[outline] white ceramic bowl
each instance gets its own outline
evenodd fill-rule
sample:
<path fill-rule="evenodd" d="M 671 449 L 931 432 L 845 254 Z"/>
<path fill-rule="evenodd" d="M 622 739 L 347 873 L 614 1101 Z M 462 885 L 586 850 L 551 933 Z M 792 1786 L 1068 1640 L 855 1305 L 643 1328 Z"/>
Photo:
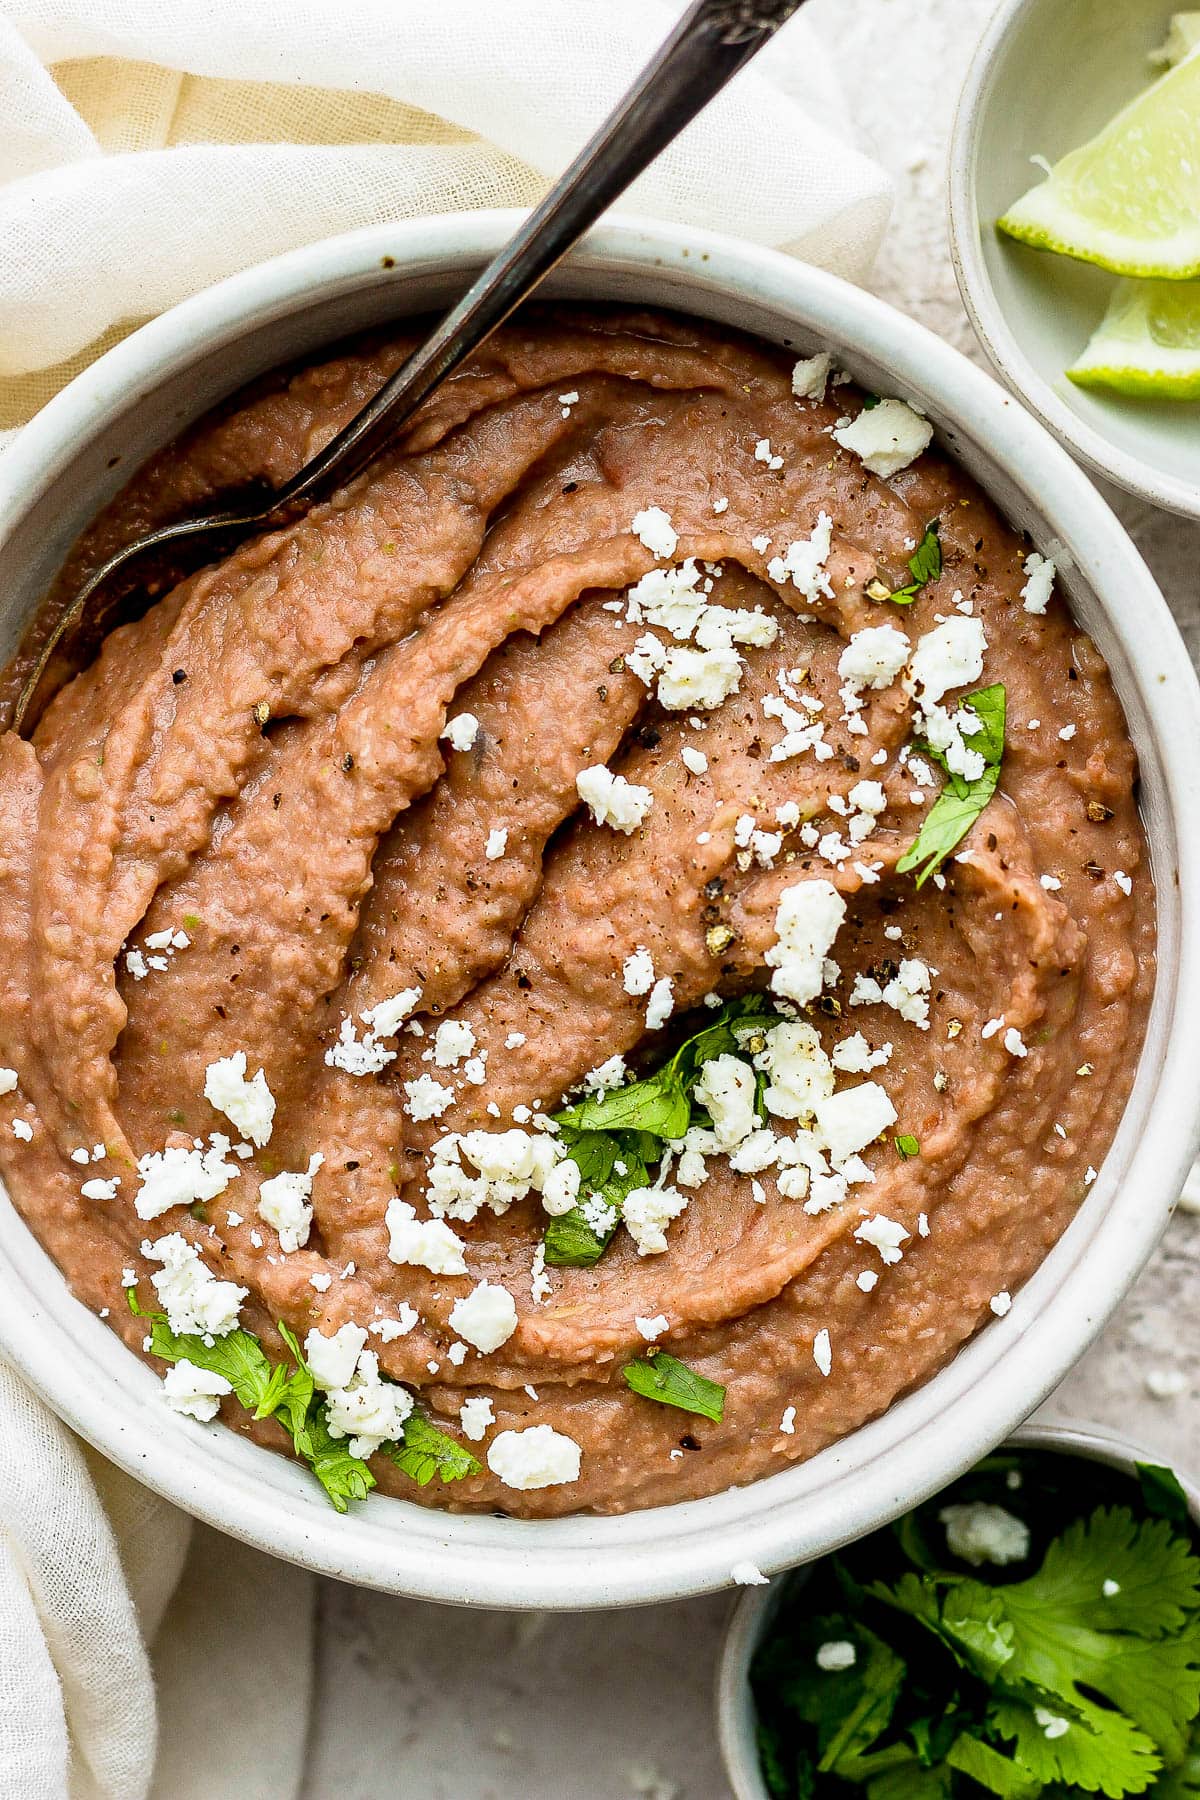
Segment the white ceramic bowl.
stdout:
<path fill-rule="evenodd" d="M 725 1768 L 734 1800 L 771 1800 L 761 1774 L 756 1741 L 756 1716 L 749 1680 L 751 1662 L 787 1590 L 787 1577 L 747 1591 L 731 1612 L 716 1677 L 715 1698 L 718 1737 Z M 1161 1457 L 1099 1427 L 1050 1424 L 1026 1426 L 1014 1433 L 1010 1443 L 1017 1448 L 1057 1451 L 1134 1474 L 1137 1462 L 1158 1463 Z M 1176 1471 L 1188 1497 L 1192 1519 L 1200 1528 L 1200 1490 L 1186 1472 Z"/>
<path fill-rule="evenodd" d="M 1165 39 L 1172 0 L 1003 0 L 976 50 L 960 96 L 950 149 L 950 237 L 958 287 L 982 346 L 997 372 L 1081 461 L 1136 495 L 1187 516 L 1200 519 L 1200 402 L 1150 401 L 1076 387 L 1065 375 L 1103 316 L 1116 276 L 1071 258 L 1039 252 L 998 235 L 994 221 L 1041 176 L 1030 159 L 1035 154 L 1053 161 L 1092 136 L 1151 79 L 1147 55 Z"/>
<path fill-rule="evenodd" d="M 904 395 L 926 409 L 944 442 L 1061 567 L 1077 616 L 1109 660 L 1142 760 L 1144 808 L 1160 895 L 1160 975 L 1138 1080 L 1112 1150 L 1077 1219 L 1002 1322 L 988 1327 L 932 1382 L 811 1463 L 709 1499 L 618 1517 L 521 1522 L 490 1516 L 455 1517 L 379 1496 L 339 1519 L 301 1468 L 220 1426 L 199 1427 L 162 1406 L 157 1377 L 78 1303 L 4 1197 L 0 1197 L 0 1349 L 75 1429 L 132 1474 L 197 1515 L 256 1545 L 339 1577 L 429 1599 L 512 1607 L 590 1607 L 643 1602 L 721 1587 L 744 1558 L 770 1571 L 815 1556 L 880 1523 L 945 1483 L 1004 1437 L 1054 1386 L 1109 1317 L 1162 1231 L 1192 1156 L 1195 1074 L 1200 1059 L 1200 698 L 1180 636 L 1143 562 L 1104 502 L 1054 441 L 991 380 L 915 323 L 858 290 L 782 256 L 717 237 L 628 220 L 597 231 L 552 280 L 557 295 L 667 304 L 736 325 L 806 352 L 823 345 L 871 390 Z M 514 227 L 516 214 L 484 213 L 374 228 L 318 244 L 247 272 L 185 303 L 118 346 L 54 400 L 0 461 L 0 654 L 5 654 L 78 533 L 148 454 L 247 378 L 354 328 L 449 302 Z"/>

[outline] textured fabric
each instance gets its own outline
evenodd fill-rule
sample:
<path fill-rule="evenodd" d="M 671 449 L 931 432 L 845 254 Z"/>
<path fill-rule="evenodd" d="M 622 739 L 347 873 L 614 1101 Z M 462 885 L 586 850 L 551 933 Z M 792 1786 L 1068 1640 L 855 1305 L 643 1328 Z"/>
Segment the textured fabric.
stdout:
<path fill-rule="evenodd" d="M 535 201 L 667 32 L 679 5 L 666 0 L 314 0 L 0 0 L 0 415 L 0 428 L 19 425 L 86 361 L 138 322 L 220 278 L 274 254 L 350 227 L 437 212 Z M 630 191 L 625 205 L 660 217 L 737 232 L 861 279 L 877 250 L 891 202 L 888 177 L 831 130 L 844 111 L 819 47 L 800 15 Z"/>
<path fill-rule="evenodd" d="M 675 0 L 303 0 L 0 0 L 0 436 L 22 424 L 80 368 L 146 318 L 216 280 L 271 255 L 354 226 L 439 212 L 536 201 L 671 26 Z M 312 1684 L 312 1579 L 198 1527 L 79 1445 L 7 1368 L 0 1368 L 0 1800 L 293 1800 L 298 1791 Z M 813 35 L 799 18 L 628 194 L 630 208 L 772 244 L 857 279 L 868 271 L 889 214 L 890 180 L 840 136 L 841 101 Z"/>

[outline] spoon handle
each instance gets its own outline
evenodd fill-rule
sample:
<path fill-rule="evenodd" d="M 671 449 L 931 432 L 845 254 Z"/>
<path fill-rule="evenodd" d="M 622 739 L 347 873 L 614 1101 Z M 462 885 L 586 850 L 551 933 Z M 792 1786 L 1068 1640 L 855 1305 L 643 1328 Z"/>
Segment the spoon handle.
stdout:
<path fill-rule="evenodd" d="M 598 218 L 799 7 L 803 0 L 695 0 L 644 70 L 556 184 L 438 326 L 350 423 L 278 493 L 279 508 L 321 493 L 330 474 L 339 486 L 364 469 L 427 395 L 507 318 Z"/>

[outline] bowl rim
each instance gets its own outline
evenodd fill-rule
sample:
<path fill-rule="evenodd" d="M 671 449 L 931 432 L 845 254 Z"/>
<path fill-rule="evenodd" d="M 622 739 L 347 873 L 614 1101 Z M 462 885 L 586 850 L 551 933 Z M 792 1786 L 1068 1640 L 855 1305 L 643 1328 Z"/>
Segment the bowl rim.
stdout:
<path fill-rule="evenodd" d="M 983 120 L 996 82 L 1002 45 L 1044 0 L 1001 0 L 973 51 L 958 98 L 949 142 L 947 194 L 948 228 L 951 257 L 959 292 L 978 342 L 998 376 L 1056 437 L 1094 472 L 1141 499 L 1185 517 L 1200 520 L 1200 490 L 1111 442 L 1066 405 L 1028 359 L 998 302 L 982 252 L 983 223 L 979 215 L 976 176 Z"/>
<path fill-rule="evenodd" d="M 761 1778 L 753 1733 L 754 1713 L 748 1690 L 749 1664 L 795 1569 L 783 1572 L 767 1586 L 747 1589 L 731 1608 L 714 1676 L 713 1697 L 717 1736 L 724 1768 L 734 1800 L 770 1800 Z M 1011 1434 L 1004 1447 L 1057 1451 L 1133 1474 L 1136 1463 L 1160 1463 L 1159 1455 L 1104 1425 L 1084 1420 L 1030 1421 Z M 1200 1480 L 1185 1470 L 1173 1470 L 1188 1499 L 1192 1521 L 1200 1531 Z"/>
<path fill-rule="evenodd" d="M 977 1460 L 1044 1399 L 1103 1326 L 1157 1241 L 1195 1150 L 1191 1079 L 1200 1053 L 1200 849 L 1181 828 L 1200 813 L 1200 693 L 1173 620 L 1142 559 L 1101 496 L 1060 447 L 984 373 L 917 323 L 836 277 L 736 239 L 631 218 L 605 223 L 569 259 L 577 279 L 622 275 L 648 286 L 665 275 L 680 288 L 673 303 L 684 309 L 707 294 L 790 317 L 800 338 L 847 345 L 848 358 L 884 363 L 904 391 L 984 445 L 991 464 L 1072 542 L 1122 647 L 1159 756 L 1169 828 L 1178 836 L 1178 964 L 1159 973 L 1175 1012 L 1157 1081 L 1155 1111 L 1132 1155 L 1142 1183 L 1098 1180 L 1081 1214 L 1016 1298 L 1003 1333 L 982 1332 L 927 1384 L 813 1460 L 725 1493 L 627 1514 L 530 1521 L 438 1512 L 379 1495 L 346 1517 L 335 1515 L 298 1467 L 219 1425 L 199 1426 L 158 1406 L 158 1379 L 76 1300 L 29 1230 L 0 1202 L 0 1350 L 67 1423 L 129 1473 L 191 1513 L 261 1549 L 342 1579 L 425 1599 L 513 1608 L 586 1608 L 645 1603 L 729 1587 L 734 1563 L 750 1559 L 769 1570 L 796 1563 L 885 1522 Z M 506 210 L 369 227 L 259 265 L 181 304 L 118 345 L 55 398 L 0 460 L 0 535 L 54 472 L 60 472 L 121 395 L 141 393 L 229 339 L 248 318 L 268 323 L 346 280 L 377 281 L 384 255 L 403 271 L 471 269 L 507 238 L 521 214 Z M 1121 626 L 1104 587 L 1136 611 L 1137 631 Z"/>

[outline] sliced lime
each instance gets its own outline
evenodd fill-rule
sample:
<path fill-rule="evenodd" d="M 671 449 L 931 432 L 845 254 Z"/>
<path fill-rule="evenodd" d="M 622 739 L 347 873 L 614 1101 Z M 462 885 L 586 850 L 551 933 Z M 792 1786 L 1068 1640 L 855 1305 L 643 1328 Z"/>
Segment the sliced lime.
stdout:
<path fill-rule="evenodd" d="M 1104 319 L 1075 365 L 1066 371 L 1071 380 L 1084 387 L 1104 387 L 1135 396 L 1200 400 L 1200 281 L 1123 281 L 1117 285 Z"/>
<path fill-rule="evenodd" d="M 1045 182 L 1032 189 L 998 221 L 998 229 L 1035 247 L 1066 254 L 1130 276 L 1179 279 L 1200 276 L 1200 55 L 1198 51 L 1170 70 L 1119 113 L 1097 136 L 1059 160 Z"/>

